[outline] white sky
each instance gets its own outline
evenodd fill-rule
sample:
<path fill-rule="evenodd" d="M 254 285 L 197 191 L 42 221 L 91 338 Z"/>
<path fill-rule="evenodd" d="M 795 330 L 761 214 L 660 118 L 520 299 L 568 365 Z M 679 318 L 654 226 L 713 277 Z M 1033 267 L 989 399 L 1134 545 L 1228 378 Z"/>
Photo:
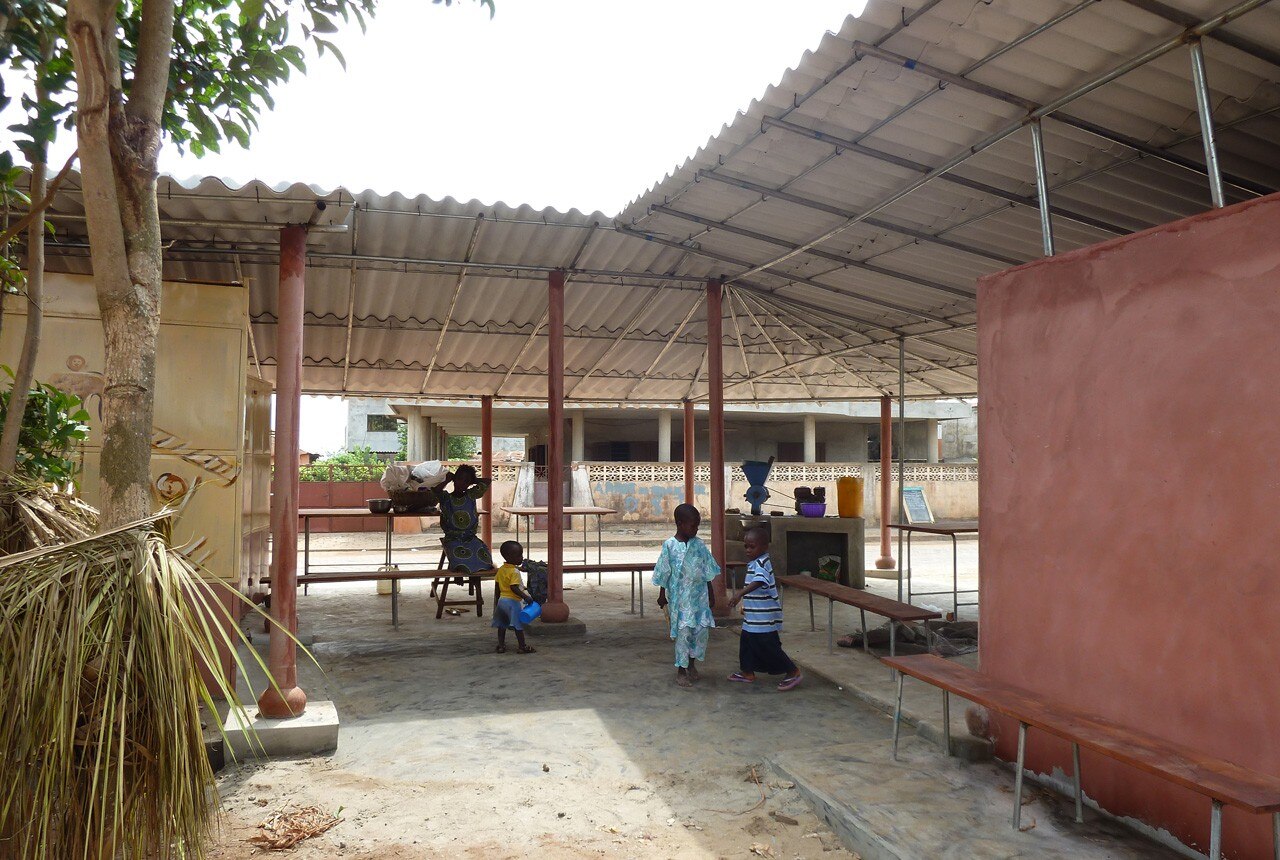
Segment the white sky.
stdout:
<path fill-rule="evenodd" d="M 178 176 L 215 175 L 241 183 L 254 179 L 419 195 L 614 213 L 681 163 L 819 42 L 826 30 L 838 30 L 848 14 L 861 12 L 866 0 L 651 0 L 635 4 L 597 0 L 498 0 L 495 18 L 469 0 L 448 9 L 422 0 L 382 0 L 366 35 L 353 26 L 335 38 L 347 58 L 346 72 L 329 56 L 309 60 L 309 73 L 274 91 L 275 110 L 263 116 L 249 151 L 228 143 L 223 153 L 199 159 L 165 148 L 160 169 Z M 307 398 L 303 408 L 303 448 L 331 452 L 342 446 L 346 407 L 328 398 Z M 50 159 L 59 165 L 75 144 L 66 134 Z M 12 133 L 3 128 L 0 137 L 8 149 Z M 0 119 L 6 128 L 15 114 L 8 110 Z"/>

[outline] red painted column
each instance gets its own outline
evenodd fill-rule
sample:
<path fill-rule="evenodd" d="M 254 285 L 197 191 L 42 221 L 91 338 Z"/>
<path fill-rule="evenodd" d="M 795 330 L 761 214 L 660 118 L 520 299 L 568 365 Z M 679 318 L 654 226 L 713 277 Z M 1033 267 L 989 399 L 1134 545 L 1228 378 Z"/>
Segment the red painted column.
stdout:
<path fill-rule="evenodd" d="M 492 481 L 493 449 L 493 396 L 484 394 L 481 398 L 481 466 L 482 478 L 487 481 Z M 495 505 L 492 489 L 487 499 L 488 515 L 483 518 L 482 531 L 484 543 L 496 556 L 496 550 L 493 546 L 492 529 Z"/>
<path fill-rule="evenodd" d="M 293 640 L 284 634 L 282 627 L 297 635 L 296 599 L 301 381 L 303 350 L 304 281 L 306 253 L 306 229 L 299 225 L 281 229 L 280 240 L 275 407 L 274 467 L 270 516 L 272 538 L 271 581 L 271 611 L 276 624 L 271 625 L 267 665 L 276 686 L 269 685 L 257 702 L 263 717 L 274 718 L 296 717 L 304 712 L 307 696 L 297 685 L 296 648 Z"/>
<path fill-rule="evenodd" d="M 890 396 L 886 395 L 881 397 L 880 440 L 881 438 L 880 523 L 881 555 L 876 562 L 877 569 L 889 570 L 895 568 L 895 561 L 892 555 L 889 526 L 890 522 L 891 489 L 892 481 L 891 451 L 892 443 L 892 405 Z"/>
<path fill-rule="evenodd" d="M 564 420 L 563 404 L 564 388 L 564 295 L 565 277 L 563 271 L 554 271 L 548 275 L 548 433 L 547 456 L 548 601 L 542 611 L 542 621 L 551 623 L 564 622 L 569 618 L 569 609 L 563 596 Z"/>
<path fill-rule="evenodd" d="M 696 442 L 694 405 L 692 401 L 686 399 L 683 403 L 684 476 L 684 502 L 691 505 L 695 504 L 695 450 Z"/>
<path fill-rule="evenodd" d="M 716 602 L 715 615 L 728 615 L 725 568 L 726 558 L 725 535 L 724 440 L 723 392 L 722 279 L 708 279 L 707 288 L 708 381 L 710 448 L 710 486 L 711 550 L 722 571 L 713 584 Z"/>

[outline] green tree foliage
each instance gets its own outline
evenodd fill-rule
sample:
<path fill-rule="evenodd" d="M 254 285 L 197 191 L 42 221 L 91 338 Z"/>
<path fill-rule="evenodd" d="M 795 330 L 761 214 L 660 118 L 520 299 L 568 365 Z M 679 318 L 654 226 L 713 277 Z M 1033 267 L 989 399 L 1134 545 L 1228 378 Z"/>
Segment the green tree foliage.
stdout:
<path fill-rule="evenodd" d="M 478 450 L 478 439 L 474 436 L 449 436 L 447 446 L 447 459 L 451 461 L 474 459 Z"/>
<path fill-rule="evenodd" d="M 16 471 L 19 476 L 43 483 L 63 485 L 73 480 L 80 470 L 73 455 L 76 445 L 88 438 L 89 414 L 83 409 L 80 397 L 47 384 L 36 383 L 30 391 L 20 431 Z M 7 413 L 12 389 L 0 393 L 0 423 Z M 12 379 L 14 374 L 8 366 L 0 365 L 0 369 Z"/>
<path fill-rule="evenodd" d="M 358 447 L 350 451 L 341 452 L 318 460 L 312 464 L 300 467 L 300 480 L 306 482 L 349 481 L 363 481 L 378 480 L 387 464 L 380 459 L 376 453 L 367 447 Z"/>

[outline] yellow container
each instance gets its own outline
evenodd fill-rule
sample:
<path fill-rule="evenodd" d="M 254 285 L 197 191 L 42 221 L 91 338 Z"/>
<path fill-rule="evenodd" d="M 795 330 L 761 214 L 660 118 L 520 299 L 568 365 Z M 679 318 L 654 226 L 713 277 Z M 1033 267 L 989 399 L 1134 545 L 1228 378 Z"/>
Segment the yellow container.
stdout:
<path fill-rule="evenodd" d="M 863 498 L 864 482 L 861 477 L 844 476 L 837 479 L 836 484 L 839 516 L 843 518 L 857 518 L 863 516 Z"/>

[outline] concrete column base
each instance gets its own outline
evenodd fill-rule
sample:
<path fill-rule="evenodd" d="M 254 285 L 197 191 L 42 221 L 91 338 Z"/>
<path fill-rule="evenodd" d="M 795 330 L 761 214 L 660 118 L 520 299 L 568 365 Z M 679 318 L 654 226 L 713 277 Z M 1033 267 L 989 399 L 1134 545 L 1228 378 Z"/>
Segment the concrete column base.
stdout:
<path fill-rule="evenodd" d="M 570 616 L 567 604 L 561 601 L 557 602 L 548 601 L 542 608 L 541 619 L 544 623 L 551 624 L 558 624 L 567 622 Z"/>
<path fill-rule="evenodd" d="M 258 714 L 251 718 L 244 710 L 232 710 L 224 721 L 223 729 L 226 737 L 228 751 L 237 758 L 279 757 L 326 753 L 337 749 L 339 720 L 335 704 L 329 700 L 309 703 L 303 715 L 288 719 L 271 719 Z"/>

